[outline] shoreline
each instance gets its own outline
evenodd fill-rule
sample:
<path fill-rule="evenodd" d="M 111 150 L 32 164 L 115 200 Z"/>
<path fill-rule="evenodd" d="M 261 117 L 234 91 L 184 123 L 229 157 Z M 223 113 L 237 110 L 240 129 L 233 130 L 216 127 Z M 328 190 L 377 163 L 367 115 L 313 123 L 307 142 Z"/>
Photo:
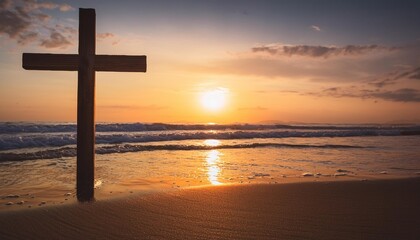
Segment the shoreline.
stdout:
<path fill-rule="evenodd" d="M 124 187 L 108 186 L 101 186 L 95 190 L 95 198 L 94 202 L 110 201 L 133 197 L 160 194 L 167 194 L 172 192 L 181 191 L 192 189 L 197 189 L 219 187 L 229 187 L 253 185 L 275 185 L 326 182 L 346 182 L 394 180 L 415 179 L 420 177 L 418 174 L 412 176 L 387 174 L 369 175 L 323 175 L 303 176 L 303 174 L 274 179 L 269 177 L 259 177 L 250 179 L 246 179 L 242 182 L 224 183 L 215 185 L 210 183 L 206 184 L 199 182 L 192 182 L 188 181 L 182 184 L 182 181 L 172 183 L 161 181 L 149 181 L 145 179 L 134 180 L 141 185 L 137 186 L 132 185 Z M 52 198 L 44 198 L 30 193 L 26 193 L 21 195 L 16 195 L 12 194 L 3 196 L 0 200 L 0 213 L 12 211 L 29 211 L 40 208 L 59 207 L 78 204 L 75 190 L 69 192 L 60 190 L 60 194 Z M 11 202 L 14 204 L 8 205 L 7 202 Z"/>
<path fill-rule="evenodd" d="M 420 205 L 420 177 L 411 178 L 361 181 L 338 181 L 233 185 L 193 188 L 154 194 L 137 195 L 82 204 L 71 204 L 60 206 L 49 206 L 28 211 L 8 211 L 0 212 L 0 235 L 4 239 L 39 239 L 47 237 L 65 239 L 105 238 L 110 239 L 189 239 L 193 238 L 208 239 L 300 239 L 304 238 L 317 239 L 418 239 L 420 235 L 419 225 Z"/>

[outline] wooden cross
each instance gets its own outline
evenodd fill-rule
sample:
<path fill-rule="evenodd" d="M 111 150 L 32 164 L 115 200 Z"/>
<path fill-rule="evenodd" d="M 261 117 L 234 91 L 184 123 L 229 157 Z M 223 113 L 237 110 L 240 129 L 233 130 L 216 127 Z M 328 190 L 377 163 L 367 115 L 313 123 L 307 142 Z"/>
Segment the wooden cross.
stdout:
<path fill-rule="evenodd" d="M 94 116 L 95 100 L 95 71 L 132 72 L 146 72 L 146 56 L 101 55 L 95 55 L 95 42 L 96 36 L 95 23 L 96 15 L 94 9 L 79 9 L 79 54 L 51 54 L 29 53 L 23 53 L 23 58 L 22 65 L 24 69 L 29 70 L 78 71 L 78 91 L 77 114 L 77 197 L 79 201 L 89 201 L 94 199 L 94 180 L 95 128 Z"/>

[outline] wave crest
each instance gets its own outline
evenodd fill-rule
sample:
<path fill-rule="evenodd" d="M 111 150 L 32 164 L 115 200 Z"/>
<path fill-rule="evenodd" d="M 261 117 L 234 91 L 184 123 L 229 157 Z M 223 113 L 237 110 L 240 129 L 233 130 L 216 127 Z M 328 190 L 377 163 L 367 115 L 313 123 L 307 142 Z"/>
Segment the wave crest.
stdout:
<path fill-rule="evenodd" d="M 176 150 L 180 151 L 197 150 L 229 149 L 256 148 L 262 148 L 266 147 L 277 148 L 367 148 L 365 147 L 350 145 L 336 145 L 332 144 L 322 145 L 298 144 L 267 143 L 266 143 L 253 143 L 249 144 L 223 145 L 216 146 L 198 145 L 177 145 L 173 144 L 165 145 L 132 145 L 128 144 L 122 145 L 102 146 L 96 148 L 96 154 L 126 153 L 128 152 L 157 151 L 165 150 L 172 151 Z M 17 161 L 41 159 L 50 159 L 66 157 L 75 157 L 77 152 L 75 147 L 63 147 L 63 148 L 44 150 L 26 153 L 0 153 L 0 162 L 9 161 Z"/>

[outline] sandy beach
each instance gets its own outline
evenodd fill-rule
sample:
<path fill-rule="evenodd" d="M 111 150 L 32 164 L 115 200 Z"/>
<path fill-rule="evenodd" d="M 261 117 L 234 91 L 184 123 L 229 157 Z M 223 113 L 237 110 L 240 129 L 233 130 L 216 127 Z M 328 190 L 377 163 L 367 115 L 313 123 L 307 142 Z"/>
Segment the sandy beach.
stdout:
<path fill-rule="evenodd" d="M 185 189 L 164 193 L 131 196 L 123 198 L 84 204 L 76 204 L 61 206 L 53 206 L 21 211 L 6 211 L 0 213 L 0 234 L 2 239 L 420 239 L 420 233 L 420 178 L 390 180 L 323 182 L 236 185 Z"/>
<path fill-rule="evenodd" d="M 162 239 L 174 240 L 205 239 L 378 240 L 420 240 L 420 27 L 420 0 L 352 1 L 315 0 L 167 1 L 116 1 L 0 0 L 0 188 L 0 240 L 39 239 Z"/>

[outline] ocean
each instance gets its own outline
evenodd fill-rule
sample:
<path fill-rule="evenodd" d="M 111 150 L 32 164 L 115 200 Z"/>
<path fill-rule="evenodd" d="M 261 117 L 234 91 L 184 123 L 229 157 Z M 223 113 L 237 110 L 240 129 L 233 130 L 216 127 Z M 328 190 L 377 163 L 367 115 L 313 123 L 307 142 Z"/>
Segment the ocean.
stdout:
<path fill-rule="evenodd" d="M 105 123 L 96 125 L 96 151 L 95 194 L 98 199 L 105 199 L 126 194 L 172 190 L 209 185 L 261 183 L 270 184 L 294 181 L 330 181 L 355 179 L 362 180 L 385 178 L 416 177 L 420 175 L 420 125 L 348 125 L 318 124 L 232 124 L 228 125 L 204 124 L 182 124 Z M 76 125 L 72 123 L 8 123 L 0 123 L 0 209 L 38 207 L 50 204 L 62 204 L 75 201 L 76 151 Z"/>

